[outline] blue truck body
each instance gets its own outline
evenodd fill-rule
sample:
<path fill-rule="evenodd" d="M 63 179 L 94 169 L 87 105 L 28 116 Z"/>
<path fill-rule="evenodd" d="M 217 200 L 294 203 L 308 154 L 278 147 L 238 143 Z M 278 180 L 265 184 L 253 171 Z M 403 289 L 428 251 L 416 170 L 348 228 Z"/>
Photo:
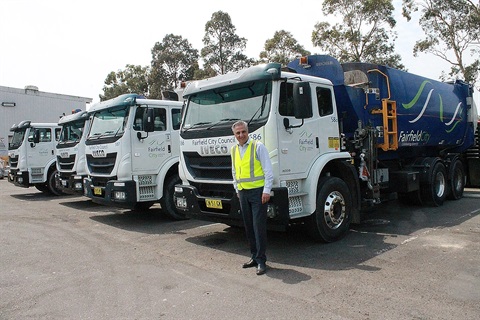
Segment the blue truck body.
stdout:
<path fill-rule="evenodd" d="M 420 155 L 427 156 L 437 156 L 441 151 L 463 153 L 474 144 L 474 122 L 470 120 L 476 116 L 476 110 L 472 103 L 472 86 L 464 82 L 445 83 L 430 79 L 411 73 L 380 65 L 365 63 L 350 63 L 340 64 L 335 58 L 324 55 L 308 56 L 308 66 L 302 65 L 296 59 L 287 66 L 299 73 L 329 79 L 333 83 L 339 116 L 343 118 L 343 132 L 347 138 L 353 137 L 359 121 L 366 125 L 380 127 L 384 125 L 382 117 L 372 111 L 381 108 L 383 99 L 396 102 L 396 121 L 398 146 L 397 150 L 379 150 L 379 159 L 412 158 Z M 385 136 L 378 139 L 378 143 L 384 143 Z M 468 113 L 475 113 L 470 119 Z M 366 93 L 365 86 L 369 88 Z"/>

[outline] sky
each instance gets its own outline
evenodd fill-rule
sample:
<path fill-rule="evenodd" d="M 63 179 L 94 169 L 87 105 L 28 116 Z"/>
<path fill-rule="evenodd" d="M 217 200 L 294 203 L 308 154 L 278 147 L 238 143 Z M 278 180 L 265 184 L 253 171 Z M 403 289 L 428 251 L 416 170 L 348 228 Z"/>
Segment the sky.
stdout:
<path fill-rule="evenodd" d="M 180 2 L 160 0 L 81 0 L 0 0 L 0 86 L 23 88 L 28 85 L 37 86 L 40 91 L 92 98 L 94 103 L 99 101 L 105 79 L 110 72 L 124 69 L 127 64 L 146 66 L 151 65 L 151 48 L 168 34 L 179 35 L 188 40 L 199 52 L 203 46 L 204 27 L 214 12 L 221 11 L 229 14 L 238 36 L 246 38 L 247 44 L 245 53 L 248 57 L 257 58 L 267 39 L 271 39 L 276 31 L 283 30 L 290 32 L 297 41 L 312 53 L 323 53 L 311 44 L 311 35 L 315 24 L 321 21 L 335 22 L 331 17 L 325 18 L 321 12 L 321 0 L 306 0 L 290 2 L 286 5 L 278 1 L 264 0 L 244 0 L 240 1 L 220 0 L 184 0 Z M 443 71 L 449 71 L 449 64 L 432 55 L 422 54 L 413 58 L 412 49 L 416 41 L 424 36 L 416 18 L 408 23 L 401 15 L 401 0 L 394 0 L 397 33 L 396 50 L 402 57 L 402 62 L 410 72 L 437 80 Z M 480 104 L 477 91 L 474 97 L 478 108 Z"/>

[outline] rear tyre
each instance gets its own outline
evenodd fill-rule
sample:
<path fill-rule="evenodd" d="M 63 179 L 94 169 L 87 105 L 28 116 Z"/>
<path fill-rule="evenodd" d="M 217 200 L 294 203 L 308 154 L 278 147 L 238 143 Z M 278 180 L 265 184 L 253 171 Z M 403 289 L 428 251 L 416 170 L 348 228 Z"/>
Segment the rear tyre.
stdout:
<path fill-rule="evenodd" d="M 188 218 L 185 215 L 177 210 L 174 201 L 174 195 L 175 185 L 180 184 L 181 180 L 178 175 L 179 174 L 174 174 L 166 179 L 164 186 L 163 196 L 160 202 L 163 212 L 167 214 L 171 218 L 175 220 L 184 220 Z"/>
<path fill-rule="evenodd" d="M 451 200 L 457 200 L 463 197 L 464 187 L 465 189 L 466 176 L 463 164 L 460 159 L 456 159 L 452 164 L 449 169 L 448 177 L 449 177 L 448 185 L 450 193 L 449 191 L 447 198 Z"/>
<path fill-rule="evenodd" d="M 427 183 L 421 186 L 421 195 L 423 200 L 425 204 L 433 206 L 442 206 L 446 198 L 446 191 L 447 186 L 446 171 L 445 165 L 441 162 L 437 161 L 434 165 L 427 178 Z"/>
<path fill-rule="evenodd" d="M 308 227 L 309 235 L 317 241 L 328 242 L 332 242 L 341 238 L 348 232 L 351 220 L 352 202 L 349 190 L 345 182 L 337 177 L 322 177 L 319 181 L 319 190 L 317 196 L 317 202 L 316 211 L 310 217 L 310 221 L 308 221 Z"/>

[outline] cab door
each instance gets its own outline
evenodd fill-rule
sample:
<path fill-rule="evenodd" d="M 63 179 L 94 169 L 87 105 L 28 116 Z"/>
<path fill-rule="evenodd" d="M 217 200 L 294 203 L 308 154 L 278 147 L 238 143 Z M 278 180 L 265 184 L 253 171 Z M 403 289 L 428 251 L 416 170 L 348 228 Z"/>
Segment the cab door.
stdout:
<path fill-rule="evenodd" d="M 29 132 L 28 143 L 27 147 L 28 161 L 29 167 L 31 167 L 33 172 L 34 168 L 43 168 L 48 169 L 47 166 L 55 156 L 55 141 L 54 132 L 52 132 L 52 128 L 31 128 Z M 34 135 L 38 135 L 38 142 L 35 142 Z"/>
<path fill-rule="evenodd" d="M 133 124 L 133 133 L 137 136 L 132 137 L 132 169 L 135 174 L 157 174 L 164 163 L 173 157 L 172 150 L 172 126 L 168 114 L 168 107 L 160 106 L 148 106 L 148 108 L 153 108 L 154 120 L 154 131 L 147 133 L 144 129 L 144 122 L 147 106 L 142 105 L 137 107 Z"/>
<path fill-rule="evenodd" d="M 292 98 L 293 87 L 293 83 L 281 83 L 280 98 L 277 123 L 277 128 L 279 144 L 279 153 L 280 175 L 299 175 L 298 178 L 303 178 L 307 176 L 313 162 L 321 155 L 330 152 L 339 152 L 339 141 L 338 122 L 335 116 L 333 100 L 332 101 L 333 92 L 331 87 L 312 83 L 310 85 L 313 113 L 311 118 L 302 119 L 296 119 L 294 115 L 293 96 Z M 290 128 L 286 128 L 284 124 L 284 119 L 288 119 Z"/>

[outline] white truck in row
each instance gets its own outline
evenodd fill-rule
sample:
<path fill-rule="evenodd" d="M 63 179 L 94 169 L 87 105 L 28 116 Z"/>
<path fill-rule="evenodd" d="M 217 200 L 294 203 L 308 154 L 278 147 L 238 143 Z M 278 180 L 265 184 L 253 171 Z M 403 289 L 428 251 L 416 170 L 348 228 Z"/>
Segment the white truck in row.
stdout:
<path fill-rule="evenodd" d="M 185 214 L 177 212 L 173 200 L 173 196 L 175 185 L 180 182 L 178 174 L 179 132 L 183 102 L 167 100 L 159 100 L 145 99 L 141 96 L 134 94 L 125 94 L 113 99 L 95 104 L 89 109 L 90 119 L 90 128 L 85 138 L 86 176 L 83 180 L 84 194 L 97 203 L 139 210 L 145 210 L 151 207 L 154 203 L 159 202 L 164 212 L 174 219 L 183 219 Z"/>
<path fill-rule="evenodd" d="M 63 193 L 83 195 L 83 180 L 87 175 L 86 167 L 85 142 L 90 126 L 89 112 L 85 111 L 80 111 L 69 115 L 64 116 L 59 120 L 58 124 L 62 129 L 56 148 L 56 161 L 57 171 L 56 180 L 57 186 Z"/>
<path fill-rule="evenodd" d="M 14 125 L 9 130 L 14 133 L 12 139 L 9 145 L 8 151 L 10 170 L 9 168 L 8 180 L 17 186 L 27 188 L 33 186 L 41 191 L 55 195 L 62 195 L 61 190 L 57 188 L 55 178 L 57 170 L 56 165 L 56 145 L 60 135 L 61 127 L 56 123 L 36 123 L 26 120 Z"/>

